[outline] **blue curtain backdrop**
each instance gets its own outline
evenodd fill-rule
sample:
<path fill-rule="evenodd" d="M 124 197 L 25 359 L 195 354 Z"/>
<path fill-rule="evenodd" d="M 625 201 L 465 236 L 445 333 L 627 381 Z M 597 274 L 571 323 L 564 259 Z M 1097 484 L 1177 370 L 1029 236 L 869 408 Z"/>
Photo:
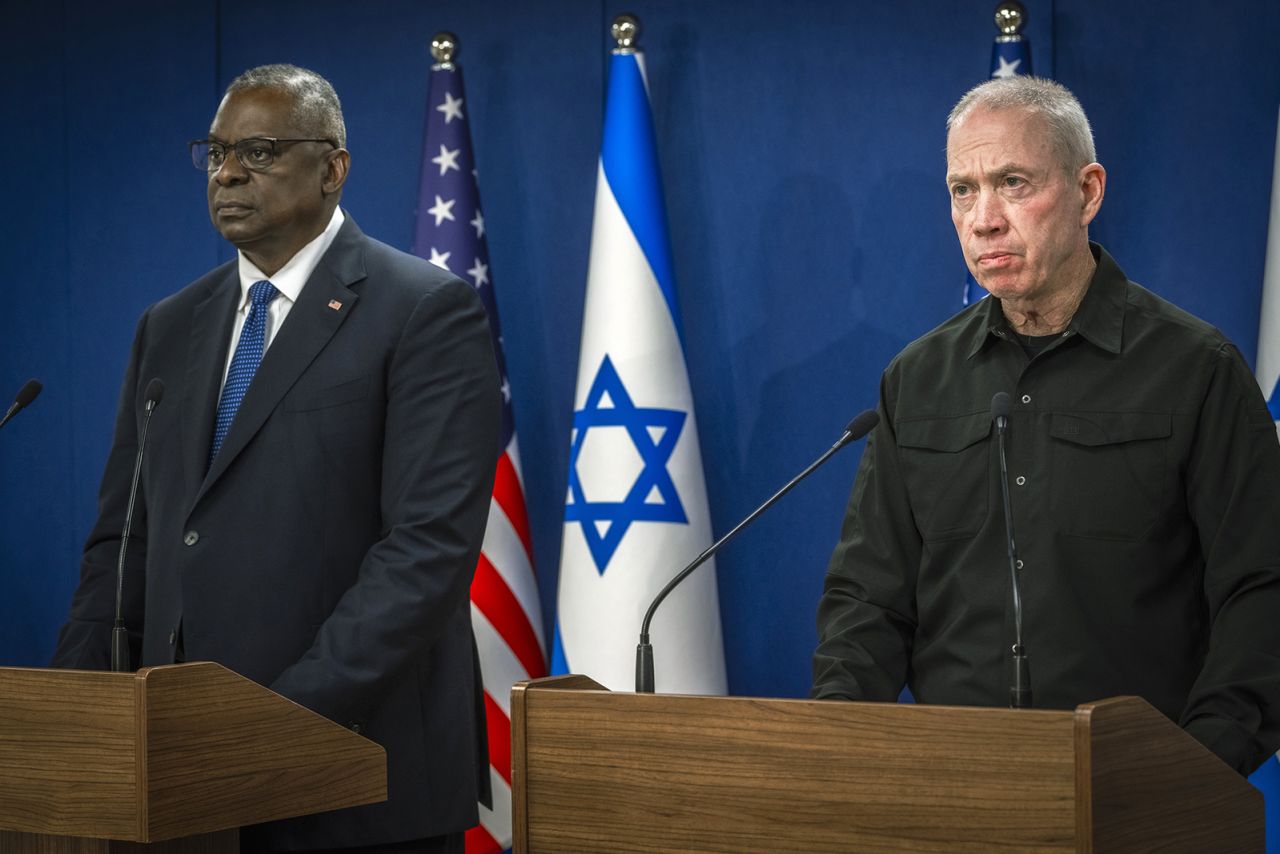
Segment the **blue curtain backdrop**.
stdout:
<path fill-rule="evenodd" d="M 633 2 L 453 0 L 222 2 L 5 3 L 0 62 L 5 302 L 0 318 L 0 396 L 36 375 L 47 384 L 42 398 L 0 433 L 0 665 L 44 663 L 76 580 L 78 551 L 90 524 L 128 346 L 140 310 L 231 255 L 206 220 L 203 176 L 189 166 L 184 142 L 204 135 L 223 86 L 246 66 L 283 60 L 315 68 L 331 79 L 345 103 L 353 165 L 344 204 L 366 232 L 407 250 L 411 241 L 431 35 L 442 28 L 459 34 L 494 271 L 503 283 L 503 320 L 548 637 L 554 594 L 610 21 L 623 10 L 639 15 L 645 51 L 713 523 L 720 534 L 831 442 L 852 414 L 874 404 L 880 370 L 899 348 L 958 309 L 960 260 L 942 180 L 945 112 L 989 65 L 994 3 L 933 0 L 902 6 L 873 3 L 637 0 Z M 1255 349 L 1280 73 L 1280 3 L 1027 0 L 1036 69 L 1075 89 L 1094 122 L 1100 158 L 1109 171 L 1108 195 L 1094 232 L 1135 279 L 1220 327 L 1252 358 Z M 740 694 L 802 696 L 807 692 L 815 605 L 856 463 L 854 450 L 806 483 L 718 559 L 730 690 Z"/>

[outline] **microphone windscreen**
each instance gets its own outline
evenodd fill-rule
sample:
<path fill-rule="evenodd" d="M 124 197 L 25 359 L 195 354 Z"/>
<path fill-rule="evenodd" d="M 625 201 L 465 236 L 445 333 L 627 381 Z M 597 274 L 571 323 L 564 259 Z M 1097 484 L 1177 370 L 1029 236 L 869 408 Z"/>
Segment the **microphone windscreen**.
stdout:
<path fill-rule="evenodd" d="M 878 424 L 880 419 L 878 413 L 874 410 L 867 410 L 860 413 L 851 420 L 845 429 L 846 434 L 848 434 L 850 442 L 860 439 L 869 433 Z"/>
<path fill-rule="evenodd" d="M 994 394 L 991 403 L 991 415 L 993 420 L 1001 418 L 1007 418 L 1011 409 L 1011 403 L 1009 394 L 1003 391 Z"/>
<path fill-rule="evenodd" d="M 36 399 L 43 389 L 42 383 L 35 379 L 30 379 L 20 389 L 15 398 L 15 402 L 20 408 L 24 408 Z"/>
<path fill-rule="evenodd" d="M 164 383 L 158 378 L 153 378 L 147 385 L 144 398 L 146 404 L 153 408 L 158 405 L 164 395 Z"/>

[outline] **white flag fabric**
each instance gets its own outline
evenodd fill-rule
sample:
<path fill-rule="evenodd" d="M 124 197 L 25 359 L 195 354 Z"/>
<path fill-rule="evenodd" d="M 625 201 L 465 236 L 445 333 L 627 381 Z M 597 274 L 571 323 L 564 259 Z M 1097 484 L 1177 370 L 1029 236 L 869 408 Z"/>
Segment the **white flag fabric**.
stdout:
<path fill-rule="evenodd" d="M 612 55 L 599 167 L 578 374 L 563 533 L 552 673 L 583 673 L 615 691 L 634 688 L 635 649 L 644 612 L 662 586 L 711 543 L 711 527 L 692 395 L 684 354 L 664 206 L 642 56 L 632 49 L 617 49 Z M 726 680 L 714 563 L 707 562 L 663 603 L 651 626 L 657 691 L 676 693 L 724 693 Z"/>
<path fill-rule="evenodd" d="M 1257 376 L 1270 411 L 1280 434 L 1280 115 L 1278 115 L 1276 145 L 1273 169 L 1267 248 L 1265 260 L 1257 365 Z M 1250 782 L 1263 793 L 1265 801 L 1268 852 L 1280 852 L 1280 782 L 1280 753 L 1276 753 L 1249 777 Z"/>
<path fill-rule="evenodd" d="M 1257 376 L 1273 418 L 1277 421 L 1277 428 L 1280 433 L 1280 119 L 1278 119 L 1269 222 L 1268 239 L 1265 264 L 1257 363 Z"/>

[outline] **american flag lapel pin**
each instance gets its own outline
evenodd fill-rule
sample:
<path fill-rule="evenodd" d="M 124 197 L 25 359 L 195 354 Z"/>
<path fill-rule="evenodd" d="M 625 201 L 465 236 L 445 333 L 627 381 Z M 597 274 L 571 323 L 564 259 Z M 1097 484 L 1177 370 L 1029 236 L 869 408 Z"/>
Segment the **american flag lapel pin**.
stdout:
<path fill-rule="evenodd" d="M 334 299 L 329 301 L 328 308 L 335 311 L 340 310 L 342 306 L 342 302 L 338 300 Z"/>

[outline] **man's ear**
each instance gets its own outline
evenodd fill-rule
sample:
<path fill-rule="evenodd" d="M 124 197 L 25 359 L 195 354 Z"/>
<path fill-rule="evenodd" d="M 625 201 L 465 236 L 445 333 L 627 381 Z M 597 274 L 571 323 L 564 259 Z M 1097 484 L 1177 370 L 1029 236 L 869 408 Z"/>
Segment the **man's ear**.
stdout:
<path fill-rule="evenodd" d="M 1078 181 L 1082 196 L 1082 216 L 1081 223 L 1082 227 L 1087 227 L 1096 216 L 1101 206 L 1105 194 L 1106 174 L 1104 167 L 1098 163 L 1094 162 L 1087 165 L 1080 170 Z"/>
<path fill-rule="evenodd" d="M 350 164 L 350 155 L 346 149 L 338 149 L 328 153 L 326 157 L 325 170 L 322 183 L 322 189 L 326 196 L 340 192 L 348 175 Z"/>

